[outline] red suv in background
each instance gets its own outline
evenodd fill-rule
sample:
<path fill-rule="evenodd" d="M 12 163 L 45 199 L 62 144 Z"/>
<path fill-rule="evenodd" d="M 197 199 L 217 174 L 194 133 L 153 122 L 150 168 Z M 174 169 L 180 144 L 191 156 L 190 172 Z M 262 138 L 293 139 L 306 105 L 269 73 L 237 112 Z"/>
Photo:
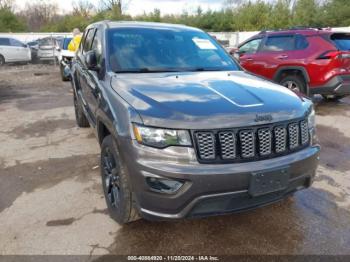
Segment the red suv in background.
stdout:
<path fill-rule="evenodd" d="M 241 66 L 252 73 L 274 81 L 293 90 L 298 91 L 311 96 L 314 94 L 320 94 L 327 99 L 338 99 L 350 94 L 350 33 L 342 33 L 319 29 L 289 29 L 291 30 L 271 31 L 263 31 L 239 45 L 238 49 L 233 51 L 239 59 Z"/>

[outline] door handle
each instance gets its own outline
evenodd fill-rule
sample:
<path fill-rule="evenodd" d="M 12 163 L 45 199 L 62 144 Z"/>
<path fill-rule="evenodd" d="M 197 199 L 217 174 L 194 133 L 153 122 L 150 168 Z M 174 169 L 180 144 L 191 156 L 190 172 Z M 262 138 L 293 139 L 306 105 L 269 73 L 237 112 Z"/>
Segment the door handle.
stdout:
<path fill-rule="evenodd" d="M 253 58 L 247 58 L 244 60 L 249 61 L 253 61 Z"/>
<path fill-rule="evenodd" d="M 288 57 L 288 55 L 281 55 L 276 58 L 282 60 L 284 59 L 287 59 Z"/>

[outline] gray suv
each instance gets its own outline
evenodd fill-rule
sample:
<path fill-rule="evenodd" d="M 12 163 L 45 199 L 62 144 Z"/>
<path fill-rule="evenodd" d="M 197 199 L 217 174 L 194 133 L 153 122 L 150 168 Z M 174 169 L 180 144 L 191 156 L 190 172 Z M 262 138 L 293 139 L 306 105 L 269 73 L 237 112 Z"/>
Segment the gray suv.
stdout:
<path fill-rule="evenodd" d="M 213 38 L 199 29 L 171 24 L 105 21 L 93 24 L 86 29 L 70 72 L 74 93 L 74 102 L 77 124 L 81 127 L 92 127 L 101 146 L 101 175 L 105 198 L 111 217 L 121 224 L 140 218 L 163 220 L 207 216 L 241 211 L 259 207 L 283 199 L 296 191 L 311 186 L 318 162 L 320 148 L 315 139 L 315 114 L 310 100 L 287 89 L 256 77 L 244 71 Z"/>

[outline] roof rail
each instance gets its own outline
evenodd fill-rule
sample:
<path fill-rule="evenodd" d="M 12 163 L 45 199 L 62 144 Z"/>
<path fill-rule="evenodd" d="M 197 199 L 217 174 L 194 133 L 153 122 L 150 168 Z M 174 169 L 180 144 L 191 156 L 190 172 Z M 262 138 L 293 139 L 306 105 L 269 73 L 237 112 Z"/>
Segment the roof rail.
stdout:
<path fill-rule="evenodd" d="M 295 27 L 291 27 L 286 30 L 322 30 L 324 29 L 320 27 L 316 27 L 300 26 L 293 26 Z"/>
<path fill-rule="evenodd" d="M 299 26 L 294 26 L 294 27 L 278 29 L 274 29 L 268 30 L 268 29 L 260 31 L 259 34 L 264 34 L 268 32 L 276 32 L 283 31 L 302 30 L 331 30 L 328 28 L 315 27 Z"/>

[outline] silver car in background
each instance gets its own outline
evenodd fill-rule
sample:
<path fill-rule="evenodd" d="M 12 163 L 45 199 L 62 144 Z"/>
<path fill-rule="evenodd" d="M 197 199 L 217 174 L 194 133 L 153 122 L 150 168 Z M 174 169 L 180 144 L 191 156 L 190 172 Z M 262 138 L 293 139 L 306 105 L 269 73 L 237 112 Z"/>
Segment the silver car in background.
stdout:
<path fill-rule="evenodd" d="M 57 61 L 57 56 L 59 52 L 60 46 L 59 47 L 59 42 L 56 38 L 50 37 L 45 38 L 39 39 L 38 51 L 37 55 L 39 60 L 42 61 L 52 60 L 56 59 Z"/>

